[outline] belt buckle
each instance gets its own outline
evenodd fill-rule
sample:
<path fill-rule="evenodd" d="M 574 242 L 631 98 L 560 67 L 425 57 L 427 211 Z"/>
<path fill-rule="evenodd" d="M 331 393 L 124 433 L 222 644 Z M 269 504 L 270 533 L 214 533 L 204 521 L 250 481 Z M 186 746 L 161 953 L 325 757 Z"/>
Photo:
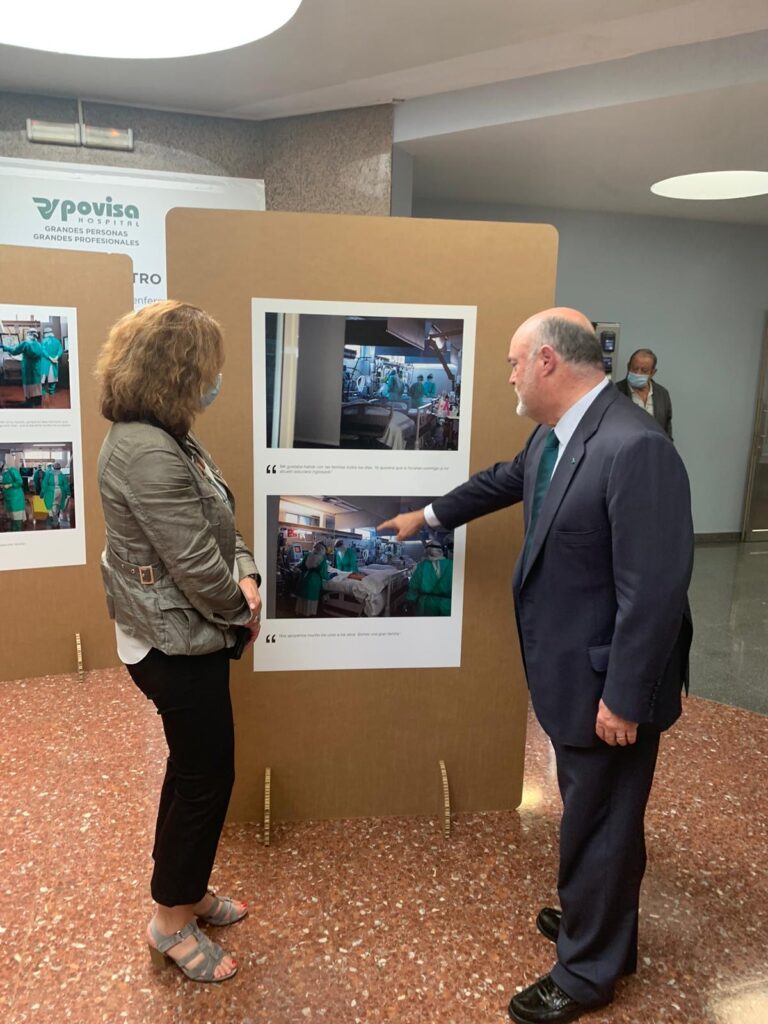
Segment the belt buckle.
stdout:
<path fill-rule="evenodd" d="M 146 586 L 155 584 L 155 578 L 153 566 L 149 565 L 150 566 L 139 566 L 139 579 L 141 584 Z"/>

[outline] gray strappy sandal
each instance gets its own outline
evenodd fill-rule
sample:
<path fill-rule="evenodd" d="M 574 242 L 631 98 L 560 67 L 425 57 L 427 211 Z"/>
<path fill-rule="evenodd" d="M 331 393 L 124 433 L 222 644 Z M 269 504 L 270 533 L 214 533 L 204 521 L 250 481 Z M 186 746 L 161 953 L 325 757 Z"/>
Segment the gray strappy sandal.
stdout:
<path fill-rule="evenodd" d="M 216 967 L 227 954 L 221 947 L 214 943 L 200 931 L 195 921 L 189 922 L 185 927 L 169 936 L 161 935 L 152 919 L 148 927 L 154 944 L 148 942 L 151 960 L 155 967 L 166 967 L 169 963 L 177 965 L 190 980 L 201 982 L 221 982 L 232 978 L 237 972 L 237 965 L 228 973 L 219 977 L 215 976 Z M 177 959 L 170 956 L 168 951 L 190 936 L 195 937 L 196 947 L 187 954 Z M 200 961 L 190 966 L 195 959 Z"/>
<path fill-rule="evenodd" d="M 232 898 L 226 897 L 218 897 L 212 889 L 207 889 L 208 894 L 213 897 L 214 902 L 207 913 L 197 915 L 199 919 L 211 926 L 220 927 L 234 924 L 247 916 L 248 909 L 246 904 L 244 910 L 238 910 Z"/>

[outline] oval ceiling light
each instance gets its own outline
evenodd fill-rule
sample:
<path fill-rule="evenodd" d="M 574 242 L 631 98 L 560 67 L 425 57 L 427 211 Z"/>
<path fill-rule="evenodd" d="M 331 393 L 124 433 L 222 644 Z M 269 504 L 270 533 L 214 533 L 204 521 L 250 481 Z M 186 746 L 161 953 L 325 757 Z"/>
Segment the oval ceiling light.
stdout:
<path fill-rule="evenodd" d="M 9 4 L 0 21 L 0 43 L 34 50 L 79 56 L 122 59 L 160 59 L 193 56 L 235 48 L 267 36 L 286 24 L 298 10 L 302 0 L 217 0 L 209 5 L 191 10 L 188 3 L 151 0 L 133 0 L 130 4 L 116 3 L 105 0 L 39 0 L 33 4 Z"/>
<path fill-rule="evenodd" d="M 732 170 L 689 174 L 665 179 L 651 186 L 651 192 L 662 197 L 690 200 L 727 200 L 768 194 L 768 171 L 740 171 Z"/>

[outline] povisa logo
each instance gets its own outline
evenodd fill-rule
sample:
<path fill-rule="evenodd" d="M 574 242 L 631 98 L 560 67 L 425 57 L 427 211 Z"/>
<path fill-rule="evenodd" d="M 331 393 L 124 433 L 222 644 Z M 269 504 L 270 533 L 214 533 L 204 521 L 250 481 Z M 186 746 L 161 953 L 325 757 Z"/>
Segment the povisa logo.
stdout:
<path fill-rule="evenodd" d="M 42 218 L 47 221 L 51 219 L 58 207 L 62 222 L 66 222 L 71 215 L 76 213 L 85 216 L 108 217 L 106 218 L 139 220 L 139 211 L 137 206 L 114 203 L 111 196 L 107 196 L 103 202 L 90 202 L 84 201 L 76 202 L 70 199 L 51 199 L 44 197 L 32 197 Z"/>

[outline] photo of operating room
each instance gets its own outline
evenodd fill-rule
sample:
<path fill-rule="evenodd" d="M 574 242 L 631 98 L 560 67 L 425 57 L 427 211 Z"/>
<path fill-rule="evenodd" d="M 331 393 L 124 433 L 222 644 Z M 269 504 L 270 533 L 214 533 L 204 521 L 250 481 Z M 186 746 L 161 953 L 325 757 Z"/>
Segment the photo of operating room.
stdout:
<path fill-rule="evenodd" d="M 73 529 L 76 525 L 76 519 L 72 467 L 72 444 L 64 442 L 2 442 L 0 444 L 0 533 L 19 532 L 35 532 L 53 529 Z"/>
<path fill-rule="evenodd" d="M 379 535 L 376 526 L 398 514 L 421 508 L 432 500 L 428 497 L 350 496 L 268 496 L 267 503 L 268 559 L 273 571 L 268 574 L 267 605 L 269 618 L 347 618 L 401 616 L 450 616 L 453 579 L 453 532 L 425 527 L 419 536 L 405 542 L 396 542 L 391 534 Z"/>
<path fill-rule="evenodd" d="M 0 319 L 0 409 L 67 409 L 71 408 L 69 352 L 69 334 L 67 317 L 54 315 L 42 320 L 32 316 L 24 317 L 17 314 L 15 319 Z"/>
<path fill-rule="evenodd" d="M 267 445 L 272 448 L 297 448 L 455 451 L 458 447 L 461 395 L 464 321 L 459 319 L 267 313 L 265 322 L 267 398 Z"/>

